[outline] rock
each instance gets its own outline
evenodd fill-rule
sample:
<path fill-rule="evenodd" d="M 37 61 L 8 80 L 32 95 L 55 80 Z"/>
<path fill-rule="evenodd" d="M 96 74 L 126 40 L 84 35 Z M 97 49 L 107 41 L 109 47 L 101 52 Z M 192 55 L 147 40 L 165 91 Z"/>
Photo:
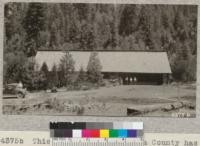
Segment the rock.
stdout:
<path fill-rule="evenodd" d="M 161 108 L 162 111 L 169 111 L 174 109 L 175 107 L 171 104 L 169 105 L 164 106 L 166 107 Z"/>
<path fill-rule="evenodd" d="M 183 107 L 183 103 L 181 102 L 177 102 L 173 103 L 174 108 L 177 109 L 182 108 Z"/>
<path fill-rule="evenodd" d="M 195 109 L 195 104 L 191 103 L 189 103 L 185 106 L 188 107 L 190 109 Z"/>

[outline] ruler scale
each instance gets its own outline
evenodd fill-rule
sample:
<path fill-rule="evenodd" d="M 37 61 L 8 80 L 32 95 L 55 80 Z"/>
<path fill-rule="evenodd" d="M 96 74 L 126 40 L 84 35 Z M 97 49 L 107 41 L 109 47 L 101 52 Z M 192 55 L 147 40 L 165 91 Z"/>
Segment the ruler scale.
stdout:
<path fill-rule="evenodd" d="M 95 142 L 69 142 L 71 143 L 62 141 L 59 142 L 57 141 L 55 142 L 54 143 L 53 141 L 52 146 L 133 146 L 135 145 L 139 146 L 143 146 L 143 145 L 142 141 L 140 144 L 138 141 L 137 145 L 135 141 L 129 142 L 122 142 L 124 141 L 118 142 L 120 141 L 116 142 L 97 142 L 99 141 Z"/>

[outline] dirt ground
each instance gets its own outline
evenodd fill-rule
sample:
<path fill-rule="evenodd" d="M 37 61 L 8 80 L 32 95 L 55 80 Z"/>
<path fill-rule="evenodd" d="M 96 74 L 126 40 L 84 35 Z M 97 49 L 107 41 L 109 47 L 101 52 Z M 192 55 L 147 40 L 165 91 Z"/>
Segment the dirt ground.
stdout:
<path fill-rule="evenodd" d="M 48 93 L 44 91 L 36 92 L 32 93 L 28 93 L 25 99 L 3 99 L 3 110 L 4 114 L 43 115 L 79 115 L 112 116 L 147 116 L 180 117 L 195 117 L 196 94 L 196 90 L 194 86 L 190 85 L 163 85 L 159 86 L 147 85 L 122 85 L 124 86 L 106 87 L 102 87 L 98 89 L 94 89 L 85 91 L 66 91 L 65 89 L 61 89 L 56 93 Z"/>

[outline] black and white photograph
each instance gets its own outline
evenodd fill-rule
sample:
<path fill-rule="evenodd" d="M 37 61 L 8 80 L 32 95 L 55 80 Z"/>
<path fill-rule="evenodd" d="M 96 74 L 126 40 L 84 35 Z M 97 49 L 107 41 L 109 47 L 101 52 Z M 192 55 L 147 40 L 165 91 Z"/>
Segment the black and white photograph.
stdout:
<path fill-rule="evenodd" d="M 126 4 L 80 3 L 68 3 L 10 2 L 5 4 L 4 9 L 3 68 L 3 89 L 2 110 L 4 115 L 45 115 L 76 116 L 134 117 L 159 117 L 192 118 L 196 117 L 197 44 L 197 19 L 198 9 L 197 5 L 147 4 Z"/>

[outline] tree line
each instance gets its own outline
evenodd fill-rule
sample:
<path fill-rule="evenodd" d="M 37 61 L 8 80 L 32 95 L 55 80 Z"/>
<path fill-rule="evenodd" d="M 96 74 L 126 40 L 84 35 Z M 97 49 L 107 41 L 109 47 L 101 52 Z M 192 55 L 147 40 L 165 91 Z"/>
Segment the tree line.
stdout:
<path fill-rule="evenodd" d="M 36 69 L 38 74 L 40 74 L 38 82 L 33 86 L 32 86 L 31 90 L 51 89 L 55 87 L 66 87 L 73 90 L 76 89 L 80 89 L 82 85 L 86 84 L 91 84 L 92 86 L 96 85 L 96 87 L 102 85 L 103 77 L 101 73 L 102 66 L 101 65 L 97 52 L 91 52 L 91 53 L 87 67 L 85 71 L 82 65 L 78 72 L 79 73 L 75 72 L 75 63 L 76 63 L 69 51 L 65 51 L 65 55 L 61 58 L 59 63 L 58 65 L 54 64 L 51 70 L 48 66 L 46 62 L 43 62 L 41 68 Z"/>
<path fill-rule="evenodd" d="M 4 32 L 4 82 L 12 82 L 20 80 L 29 81 L 33 77 L 41 76 L 34 72 L 34 62 L 29 58 L 34 58 L 38 50 L 97 50 L 128 50 L 132 51 L 136 50 L 147 51 L 166 51 L 169 59 L 172 70 L 174 81 L 196 81 L 196 75 L 197 41 L 197 6 L 189 5 L 146 5 L 124 4 L 102 4 L 70 3 L 8 3 L 5 5 L 4 18 L 5 27 Z"/>

